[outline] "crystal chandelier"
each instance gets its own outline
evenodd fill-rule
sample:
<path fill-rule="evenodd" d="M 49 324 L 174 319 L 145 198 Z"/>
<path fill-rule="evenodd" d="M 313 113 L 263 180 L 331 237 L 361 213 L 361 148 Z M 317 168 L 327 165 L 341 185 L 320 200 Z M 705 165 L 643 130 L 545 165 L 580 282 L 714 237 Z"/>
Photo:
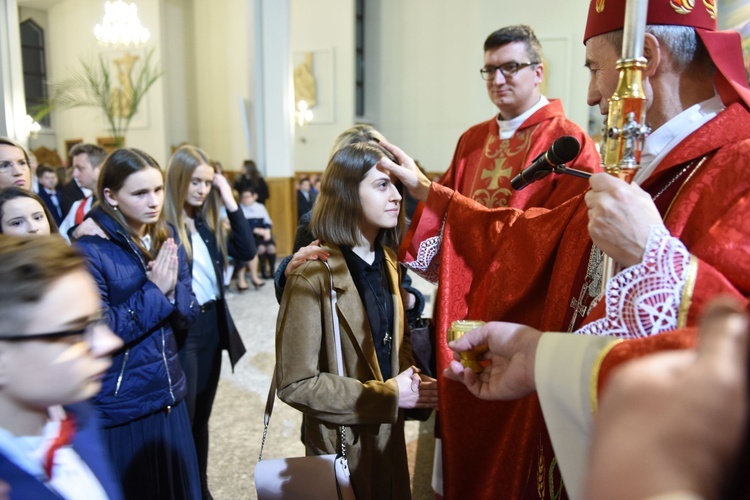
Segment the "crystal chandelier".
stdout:
<path fill-rule="evenodd" d="M 146 43 L 150 37 L 150 32 L 141 23 L 138 17 L 136 3 L 127 3 L 122 0 L 116 0 L 113 2 L 107 1 L 105 4 L 105 13 L 101 24 L 97 24 L 94 30 L 95 38 L 102 44 L 108 46 L 123 47 L 138 46 Z"/>

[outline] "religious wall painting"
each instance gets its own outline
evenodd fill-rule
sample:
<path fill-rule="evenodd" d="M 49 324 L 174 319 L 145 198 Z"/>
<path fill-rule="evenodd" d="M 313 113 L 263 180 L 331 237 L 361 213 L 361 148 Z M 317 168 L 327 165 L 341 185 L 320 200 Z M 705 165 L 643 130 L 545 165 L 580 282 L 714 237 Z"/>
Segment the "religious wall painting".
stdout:
<path fill-rule="evenodd" d="M 125 118 L 133 106 L 134 86 L 138 84 L 138 77 L 147 54 L 142 50 L 130 50 L 115 50 L 103 52 L 103 60 L 108 63 L 111 106 L 113 117 L 120 119 Z M 149 111 L 148 94 L 146 94 L 137 105 L 137 109 L 129 124 L 127 129 L 145 129 L 149 127 Z"/>
<path fill-rule="evenodd" d="M 292 58 L 294 81 L 295 107 L 300 100 L 306 101 L 308 108 L 314 113 L 312 123 L 335 123 L 335 107 L 334 94 L 335 90 L 334 77 L 334 66 L 335 54 L 333 48 L 317 50 L 295 51 Z"/>

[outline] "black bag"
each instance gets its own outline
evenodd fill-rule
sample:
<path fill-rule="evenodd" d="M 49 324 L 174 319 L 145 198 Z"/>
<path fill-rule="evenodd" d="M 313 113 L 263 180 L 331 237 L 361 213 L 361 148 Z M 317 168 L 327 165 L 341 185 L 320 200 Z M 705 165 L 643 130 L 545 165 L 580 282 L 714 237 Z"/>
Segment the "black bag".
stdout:
<path fill-rule="evenodd" d="M 419 318 L 412 323 L 410 336 L 412 348 L 412 354 L 416 365 L 422 373 L 431 377 L 436 378 L 436 366 L 434 342 L 434 333 L 433 322 L 428 318 Z M 428 408 L 415 408 L 405 410 L 405 418 L 409 420 L 427 421 L 432 413 L 432 409 Z"/>
<path fill-rule="evenodd" d="M 434 334 L 433 322 L 428 318 L 420 318 L 415 321 L 411 327 L 411 334 L 410 336 L 413 356 L 416 366 L 425 374 L 436 379 L 436 366 L 434 342 L 433 340 Z"/>

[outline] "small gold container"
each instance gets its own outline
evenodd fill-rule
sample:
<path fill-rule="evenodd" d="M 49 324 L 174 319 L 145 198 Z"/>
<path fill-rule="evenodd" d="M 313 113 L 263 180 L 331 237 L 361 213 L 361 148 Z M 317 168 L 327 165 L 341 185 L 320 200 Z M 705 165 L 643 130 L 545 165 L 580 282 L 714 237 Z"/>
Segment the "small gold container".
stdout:
<path fill-rule="evenodd" d="M 467 332 L 484 324 L 484 321 L 474 320 L 459 320 L 453 322 L 447 332 L 447 338 L 448 342 L 457 340 Z M 477 374 L 483 372 L 483 367 L 478 361 L 477 356 L 488 349 L 484 346 L 460 353 L 462 365 L 466 368 L 470 368 Z"/>

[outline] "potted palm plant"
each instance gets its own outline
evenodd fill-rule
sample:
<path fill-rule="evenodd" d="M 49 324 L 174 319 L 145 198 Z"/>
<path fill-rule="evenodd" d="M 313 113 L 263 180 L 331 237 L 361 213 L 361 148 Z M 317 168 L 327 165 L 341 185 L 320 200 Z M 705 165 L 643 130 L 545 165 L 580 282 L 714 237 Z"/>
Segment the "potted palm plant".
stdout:
<path fill-rule="evenodd" d="M 117 147 L 121 147 L 131 122 L 147 92 L 163 73 L 152 60 L 155 49 L 151 49 L 146 55 L 142 63 L 136 64 L 139 57 L 128 53 L 117 59 L 112 60 L 117 69 L 116 75 L 112 72 L 110 64 L 101 53 L 96 62 L 81 60 L 81 69 L 62 81 L 50 85 L 50 97 L 43 105 L 36 109 L 34 119 L 38 121 L 50 112 L 82 107 L 91 107 L 99 109 L 104 115 Z"/>

